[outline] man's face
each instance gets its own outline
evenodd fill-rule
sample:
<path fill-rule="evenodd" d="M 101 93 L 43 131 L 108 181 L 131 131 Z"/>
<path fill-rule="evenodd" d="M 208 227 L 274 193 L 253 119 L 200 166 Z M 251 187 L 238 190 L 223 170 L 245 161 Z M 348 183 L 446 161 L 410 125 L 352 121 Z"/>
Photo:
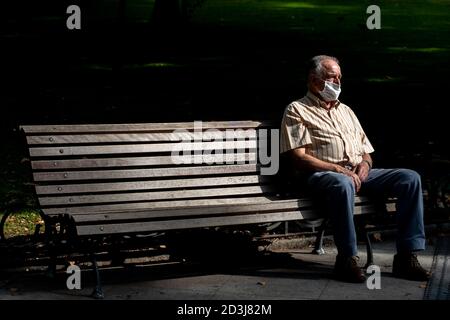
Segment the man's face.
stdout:
<path fill-rule="evenodd" d="M 324 81 L 328 81 L 337 84 L 341 85 L 341 71 L 339 65 L 335 61 L 331 60 L 322 61 L 323 70 L 323 74 L 320 76 L 314 76 L 311 80 L 311 88 L 314 93 L 317 93 L 323 90 L 325 85 Z"/>

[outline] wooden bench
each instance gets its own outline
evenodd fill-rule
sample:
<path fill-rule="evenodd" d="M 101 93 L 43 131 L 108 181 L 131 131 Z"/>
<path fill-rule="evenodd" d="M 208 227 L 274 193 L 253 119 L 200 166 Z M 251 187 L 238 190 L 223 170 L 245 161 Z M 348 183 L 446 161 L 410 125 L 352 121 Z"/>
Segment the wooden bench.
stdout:
<path fill-rule="evenodd" d="M 295 191 L 291 193 L 281 192 L 280 181 L 273 176 L 261 174 L 263 167 L 258 147 L 269 141 L 276 141 L 265 137 L 264 130 L 276 128 L 269 123 L 256 121 L 231 121 L 227 122 L 203 122 L 199 129 L 199 122 L 171 123 L 64 125 L 38 125 L 21 127 L 26 136 L 39 205 L 47 221 L 65 221 L 77 236 L 98 236 L 116 234 L 133 234 L 184 229 L 267 223 L 320 218 L 309 199 L 301 198 Z M 368 199 L 356 197 L 355 214 L 374 213 L 376 208 Z"/>

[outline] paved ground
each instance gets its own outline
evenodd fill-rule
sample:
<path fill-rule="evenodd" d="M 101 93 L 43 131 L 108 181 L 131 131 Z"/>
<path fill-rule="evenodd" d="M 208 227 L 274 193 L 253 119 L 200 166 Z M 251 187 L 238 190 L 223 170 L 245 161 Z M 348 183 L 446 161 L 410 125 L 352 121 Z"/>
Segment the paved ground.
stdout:
<path fill-rule="evenodd" d="M 161 267 L 137 266 L 127 269 L 102 270 L 102 274 L 104 282 L 103 287 L 106 299 L 195 300 L 326 300 L 334 299 L 357 300 L 422 300 L 427 283 L 398 279 L 391 276 L 392 258 L 394 251 L 394 242 L 390 240 L 374 244 L 374 253 L 375 263 L 381 268 L 381 289 L 369 290 L 365 284 L 351 284 L 338 281 L 332 278 L 332 268 L 336 253 L 335 249 L 331 246 L 327 248 L 327 254 L 319 256 L 309 253 L 311 248 L 301 249 L 277 250 L 260 259 L 251 266 L 243 266 L 221 267 L 217 265 L 213 268 L 202 265 L 168 265 Z M 55 281 L 51 281 L 39 274 L 21 273 L 12 276 L 0 283 L 0 299 L 89 299 L 93 284 L 91 272 L 82 272 L 82 283 L 84 287 L 80 290 L 69 290 L 65 288 L 65 275 L 61 273 Z M 432 265 L 435 246 L 431 243 L 418 258 L 425 268 L 430 269 Z M 361 265 L 365 263 L 365 246 L 360 246 Z"/>

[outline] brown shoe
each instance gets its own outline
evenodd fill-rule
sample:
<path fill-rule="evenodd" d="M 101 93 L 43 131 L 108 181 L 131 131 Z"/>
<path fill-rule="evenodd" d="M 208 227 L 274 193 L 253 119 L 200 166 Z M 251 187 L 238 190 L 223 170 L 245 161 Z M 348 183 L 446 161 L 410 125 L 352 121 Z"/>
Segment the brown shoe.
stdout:
<path fill-rule="evenodd" d="M 337 255 L 334 270 L 336 277 L 341 280 L 348 282 L 357 283 L 362 283 L 366 281 L 366 278 L 360 267 L 358 265 L 359 257 L 355 256 L 343 256 Z"/>
<path fill-rule="evenodd" d="M 422 267 L 419 262 L 416 255 L 412 253 L 407 254 L 395 254 L 393 262 L 393 269 L 392 271 L 394 276 L 410 280 L 419 281 L 428 281 L 432 275 Z"/>

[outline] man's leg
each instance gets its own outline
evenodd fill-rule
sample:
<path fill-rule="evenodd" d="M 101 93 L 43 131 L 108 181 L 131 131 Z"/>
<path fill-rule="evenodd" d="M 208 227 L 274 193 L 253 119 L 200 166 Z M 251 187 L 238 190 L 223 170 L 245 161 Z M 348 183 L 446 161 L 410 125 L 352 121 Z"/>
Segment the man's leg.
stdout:
<path fill-rule="evenodd" d="M 335 270 L 337 276 L 344 280 L 352 282 L 365 282 L 365 276 L 358 266 L 356 234 L 353 218 L 354 208 L 355 189 L 351 178 L 342 174 L 331 172 L 317 172 L 310 176 L 307 183 L 311 190 L 316 204 L 331 219 L 333 228 L 335 244 L 338 250 L 338 255 L 336 259 Z"/>
<path fill-rule="evenodd" d="M 397 204 L 396 202 L 398 231 L 397 240 L 397 253 L 394 258 L 393 269 L 394 275 L 412 280 L 424 281 L 430 278 L 430 274 L 421 267 L 414 252 L 425 249 L 425 237 L 423 215 L 423 200 L 420 176 L 415 171 L 407 169 L 374 169 L 369 172 L 368 179 L 362 183 L 361 190 L 361 194 L 377 196 L 388 196 L 397 197 Z"/>
<path fill-rule="evenodd" d="M 407 169 L 372 169 L 366 181 L 362 183 L 361 190 L 361 195 L 385 196 L 395 197 L 398 199 L 396 204 L 398 229 L 397 248 L 397 252 L 411 252 L 425 249 L 425 238 L 423 216 L 423 200 L 420 176 L 415 171 Z"/>
<path fill-rule="evenodd" d="M 350 256 L 355 256 L 357 253 L 357 248 L 355 228 L 353 219 L 355 190 L 351 178 L 342 174 L 331 172 L 318 172 L 311 175 L 308 180 L 308 186 L 312 189 L 312 193 L 316 204 L 331 220 L 333 227 L 335 241 L 339 254 Z"/>

